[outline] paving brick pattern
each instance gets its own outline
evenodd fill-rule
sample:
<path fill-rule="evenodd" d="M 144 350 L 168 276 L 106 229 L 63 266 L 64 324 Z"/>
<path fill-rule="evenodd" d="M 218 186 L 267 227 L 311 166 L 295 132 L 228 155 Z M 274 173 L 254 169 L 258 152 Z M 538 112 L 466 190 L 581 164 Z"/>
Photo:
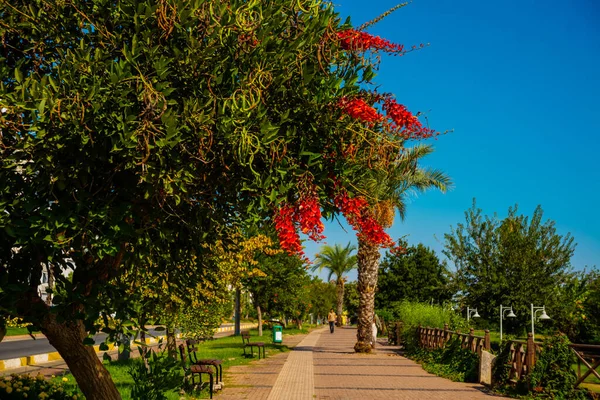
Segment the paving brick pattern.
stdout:
<path fill-rule="evenodd" d="M 484 387 L 480 385 L 454 382 L 425 372 L 420 365 L 398 354 L 399 347 L 383 345 L 385 341 L 381 339 L 373 354 L 355 354 L 353 348 L 356 338 L 356 330 L 349 328 L 337 328 L 334 334 L 322 333 L 313 354 L 315 393 L 313 398 L 326 400 L 381 399 L 401 399 L 405 400 L 430 399 L 463 399 L 467 400 L 491 399 L 496 396 L 490 396 L 483 391 Z"/>
<path fill-rule="evenodd" d="M 291 352 L 281 353 L 273 355 L 269 353 L 273 350 L 267 350 L 267 358 L 255 361 L 247 365 L 230 367 L 224 374 L 225 388 L 215 394 L 215 400 L 267 400 Z M 283 344 L 290 347 L 295 347 L 308 335 L 284 335 L 283 339 Z M 287 399 L 287 395 L 282 398 Z"/>
<path fill-rule="evenodd" d="M 315 399 L 330 400 L 397 399 L 401 400 L 442 399 L 489 400 L 501 398 L 486 393 L 482 385 L 453 382 L 427 373 L 416 363 L 398 354 L 398 347 L 384 345 L 383 339 L 373 354 L 366 355 L 354 353 L 353 348 L 356 338 L 356 330 L 351 328 L 337 328 L 332 335 L 327 328 L 315 331 L 303 338 L 296 336 L 288 338 L 284 337 L 284 343 L 292 347 L 294 343 L 286 340 L 292 338 L 299 344 L 292 352 L 279 354 L 253 363 L 249 365 L 231 368 L 227 373 L 225 389 L 216 396 L 216 400 L 239 400 L 246 399 L 269 400 L 310 400 Z M 306 363 L 312 363 L 313 377 L 308 372 L 312 368 Z"/>

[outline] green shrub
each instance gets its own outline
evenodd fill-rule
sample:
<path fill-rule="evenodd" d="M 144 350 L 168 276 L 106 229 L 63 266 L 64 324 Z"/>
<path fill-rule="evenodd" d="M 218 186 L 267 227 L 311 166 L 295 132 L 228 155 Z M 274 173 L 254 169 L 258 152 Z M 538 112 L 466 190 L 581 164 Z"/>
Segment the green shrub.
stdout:
<path fill-rule="evenodd" d="M 574 387 L 577 377 L 571 366 L 576 360 L 573 353 L 569 347 L 570 342 L 565 335 L 559 334 L 547 338 L 544 342 L 543 347 L 528 379 L 530 387 L 535 393 L 549 398 L 562 399 L 587 399 L 587 392 L 583 390 L 576 390 Z"/>
<path fill-rule="evenodd" d="M 511 341 L 515 339 L 513 335 L 506 335 L 500 345 L 500 349 L 492 368 L 492 379 L 495 387 L 500 388 L 510 385 L 509 378 L 511 367 L 511 356 L 510 351 L 511 345 Z"/>
<path fill-rule="evenodd" d="M 14 374 L 9 377 L 0 378 L 0 399 L 5 400 L 37 399 L 44 400 L 75 400 L 84 398 L 82 395 L 72 390 L 65 388 L 62 383 L 47 381 L 42 374 L 36 376 L 35 378 L 29 375 L 18 375 Z"/>
<path fill-rule="evenodd" d="M 437 349 L 433 350 L 419 349 L 412 352 L 411 357 L 422 364 L 423 368 L 429 372 L 454 381 L 467 382 L 477 382 L 478 378 L 479 359 L 477 354 L 467 349 L 462 349 L 459 338 L 455 338 L 448 343 L 444 349 Z"/>
<path fill-rule="evenodd" d="M 571 366 L 575 362 L 574 355 L 569 347 L 569 341 L 565 335 L 556 335 L 547 338 L 538 354 L 536 363 L 529 375 L 515 384 L 509 381 L 509 375 L 511 368 L 510 350 L 512 337 L 505 338 L 501 344 L 500 350 L 493 368 L 493 380 L 495 390 L 513 396 L 520 396 L 526 398 L 543 398 L 572 400 L 585 399 L 589 398 L 586 390 L 575 390 L 574 385 L 577 378 Z"/>
<path fill-rule="evenodd" d="M 402 341 L 406 351 L 410 354 L 418 350 L 418 343 L 416 335 L 416 328 L 420 325 L 424 327 L 439 328 L 443 328 L 444 324 L 448 324 L 450 329 L 455 330 L 459 329 L 465 331 L 468 326 L 466 320 L 449 307 L 445 307 L 438 305 L 432 305 L 425 303 L 404 301 L 400 302 L 393 302 L 384 310 L 382 314 L 386 315 L 389 320 L 400 321 L 403 323 L 403 328 Z"/>
<path fill-rule="evenodd" d="M 181 366 L 178 360 L 169 356 L 165 350 L 157 353 L 149 349 L 144 356 L 148 365 L 143 362 L 136 362 L 128 371 L 134 382 L 131 392 L 131 399 L 136 400 L 167 400 L 165 393 L 181 386 L 182 382 L 181 370 Z M 142 348 L 138 348 L 141 355 L 142 353 Z"/>

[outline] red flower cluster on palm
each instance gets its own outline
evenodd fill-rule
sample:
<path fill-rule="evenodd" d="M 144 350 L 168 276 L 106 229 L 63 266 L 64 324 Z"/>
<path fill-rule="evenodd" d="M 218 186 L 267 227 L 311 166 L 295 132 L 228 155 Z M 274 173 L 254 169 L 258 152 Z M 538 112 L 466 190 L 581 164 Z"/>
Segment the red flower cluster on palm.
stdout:
<path fill-rule="evenodd" d="M 311 240 L 315 241 L 319 241 L 325 238 L 323 234 L 324 226 L 321 220 L 322 218 L 319 202 L 317 196 L 311 196 L 300 200 L 297 210 L 295 215 L 299 223 L 301 231 L 305 234 L 308 235 Z"/>
<path fill-rule="evenodd" d="M 362 120 L 363 121 L 371 123 L 372 122 L 376 122 L 382 120 L 383 116 L 378 113 L 376 109 L 369 105 L 361 98 L 355 98 L 349 100 L 343 96 L 338 103 L 338 107 L 346 114 L 347 114 L 353 118 Z"/>
<path fill-rule="evenodd" d="M 385 99 L 382 107 L 386 113 L 387 117 L 392 121 L 390 128 L 398 133 L 407 140 L 410 139 L 424 139 L 439 135 L 439 133 L 423 126 L 416 116 L 411 113 L 405 106 L 396 102 L 396 100 L 388 96 Z"/>
<path fill-rule="evenodd" d="M 341 47 L 345 50 L 359 51 L 374 50 L 380 50 L 388 53 L 405 54 L 404 46 L 400 44 L 395 44 L 378 36 L 374 36 L 368 33 L 351 29 L 350 29 L 336 33 L 341 43 Z"/>
<path fill-rule="evenodd" d="M 303 254 L 300 238 L 297 232 L 294 222 L 294 206 L 287 204 L 280 207 L 274 219 L 276 229 L 281 247 L 289 254 Z"/>
<path fill-rule="evenodd" d="M 391 247 L 395 246 L 395 242 L 391 238 L 384 230 L 382 226 L 375 219 L 364 212 L 368 204 L 367 200 L 361 197 L 350 198 L 346 192 L 342 190 L 334 199 L 334 203 L 340 210 L 354 230 L 358 231 L 358 237 L 370 243 L 380 245 L 386 247 Z"/>
<path fill-rule="evenodd" d="M 290 254 L 304 255 L 301 244 L 298 232 L 297 227 L 312 240 L 319 241 L 325 238 L 323 234 L 324 226 L 321 220 L 322 216 L 318 199 L 315 195 L 309 195 L 300 199 L 296 205 L 286 204 L 282 205 L 275 216 L 275 227 L 277 231 L 280 244 L 283 249 Z"/>

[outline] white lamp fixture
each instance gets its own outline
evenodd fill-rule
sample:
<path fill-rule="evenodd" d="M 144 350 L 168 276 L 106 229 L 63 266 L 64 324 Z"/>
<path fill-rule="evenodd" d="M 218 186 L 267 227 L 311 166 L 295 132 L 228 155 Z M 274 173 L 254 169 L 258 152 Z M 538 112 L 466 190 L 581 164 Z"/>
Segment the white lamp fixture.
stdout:
<path fill-rule="evenodd" d="M 472 317 L 475 318 L 479 318 L 480 316 L 477 311 L 477 308 L 473 309 L 467 307 L 467 321 L 469 321 L 471 317 L 471 314 L 473 314 Z"/>
<path fill-rule="evenodd" d="M 516 317 L 512 309 L 512 305 L 511 307 L 505 307 L 502 305 L 500 305 L 500 340 L 502 343 L 503 331 L 503 324 L 502 322 L 504 318 L 504 312 L 509 311 L 508 315 L 505 317 L 514 318 Z"/>
<path fill-rule="evenodd" d="M 541 320 L 547 320 L 552 319 L 546 314 L 545 307 L 545 306 L 538 307 L 534 307 L 533 303 L 532 305 L 531 303 L 531 317 L 532 331 L 531 329 L 533 341 L 534 340 L 535 342 L 535 330 L 534 326 L 535 316 L 538 311 L 542 311 L 542 313 L 539 318 Z"/>

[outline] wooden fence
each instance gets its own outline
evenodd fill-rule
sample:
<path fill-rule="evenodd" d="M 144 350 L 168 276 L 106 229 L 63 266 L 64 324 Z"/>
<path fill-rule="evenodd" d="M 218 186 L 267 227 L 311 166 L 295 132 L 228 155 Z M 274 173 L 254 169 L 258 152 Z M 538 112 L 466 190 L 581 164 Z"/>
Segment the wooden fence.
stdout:
<path fill-rule="evenodd" d="M 516 383 L 530 373 L 537 359 L 537 353 L 541 350 L 540 343 L 534 342 L 532 333 L 528 333 L 528 337 L 526 341 L 514 340 L 510 341 L 510 352 L 509 361 L 511 368 L 509 374 L 509 381 Z"/>
<path fill-rule="evenodd" d="M 588 376 L 592 374 L 600 380 L 600 375 L 597 370 L 600 368 L 600 345 L 576 344 L 571 344 L 570 347 L 576 356 L 578 365 L 577 370 L 577 376 L 578 378 L 575 384 L 576 389 Z M 582 374 L 581 366 L 582 362 L 588 369 Z"/>
<path fill-rule="evenodd" d="M 418 326 L 417 333 L 420 347 L 428 349 L 442 349 L 454 337 L 458 336 L 463 349 L 469 349 L 480 356 L 482 350 L 490 351 L 490 339 L 489 330 L 485 330 L 485 336 L 474 336 L 472 327 L 467 335 L 458 331 L 449 331 L 447 323 L 443 329 Z M 531 372 L 542 349 L 543 343 L 534 342 L 532 334 L 528 333 L 527 341 L 514 340 L 510 341 L 510 350 L 509 362 L 510 366 L 509 379 L 512 383 L 516 383 L 525 377 Z M 593 375 L 600 380 L 600 345 L 578 344 L 571 344 L 569 346 L 577 358 L 577 380 L 575 384 L 576 389 L 589 376 Z M 395 323 L 394 328 L 389 330 L 389 334 L 397 344 L 399 344 L 402 331 L 402 323 Z M 582 372 L 582 365 L 587 368 Z"/>
<path fill-rule="evenodd" d="M 460 344 L 462 349 L 468 349 L 480 355 L 482 350 L 490 350 L 491 344 L 489 330 L 485 330 L 485 336 L 475 336 L 473 327 L 468 334 L 461 333 L 460 331 L 450 331 L 446 323 L 443 329 L 437 328 L 432 328 L 419 326 L 417 329 L 417 334 L 420 347 L 430 349 L 439 349 L 444 348 L 447 343 L 455 337 L 459 338 Z"/>

